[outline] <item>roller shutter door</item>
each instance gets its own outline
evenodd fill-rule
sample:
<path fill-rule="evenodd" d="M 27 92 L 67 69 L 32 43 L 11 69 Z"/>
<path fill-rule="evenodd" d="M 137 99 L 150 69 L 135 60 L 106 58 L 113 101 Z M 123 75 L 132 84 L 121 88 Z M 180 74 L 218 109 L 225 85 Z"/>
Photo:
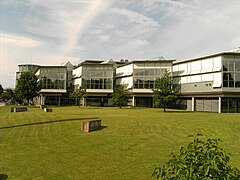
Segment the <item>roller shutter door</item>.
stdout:
<path fill-rule="evenodd" d="M 195 111 L 213 112 L 218 112 L 218 100 L 214 98 L 196 98 L 195 101 Z"/>
<path fill-rule="evenodd" d="M 218 112 L 219 102 L 219 100 L 213 99 L 212 102 L 212 112 Z"/>
<path fill-rule="evenodd" d="M 191 99 L 187 99 L 187 111 L 192 111 L 192 100 Z"/>
<path fill-rule="evenodd" d="M 205 112 L 211 112 L 212 110 L 212 99 L 204 99 L 204 103 L 203 108 Z"/>
<path fill-rule="evenodd" d="M 195 111 L 204 111 L 204 99 L 196 99 L 195 102 Z"/>

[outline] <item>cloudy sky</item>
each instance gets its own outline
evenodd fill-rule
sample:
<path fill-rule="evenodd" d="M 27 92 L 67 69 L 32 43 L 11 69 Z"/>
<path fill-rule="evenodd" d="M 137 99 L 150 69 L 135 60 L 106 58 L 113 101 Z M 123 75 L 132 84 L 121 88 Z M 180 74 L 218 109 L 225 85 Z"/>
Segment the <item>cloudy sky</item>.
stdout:
<path fill-rule="evenodd" d="M 75 64 L 85 59 L 113 59 L 118 60 L 123 58 L 132 59 L 141 59 L 154 58 L 162 56 L 166 59 L 173 59 L 180 60 L 216 52 L 235 49 L 240 46 L 240 0 L 46 0 L 0 0 L 0 83 L 5 88 L 15 86 L 15 73 L 18 69 L 18 64 L 60 65 L 68 60 Z"/>

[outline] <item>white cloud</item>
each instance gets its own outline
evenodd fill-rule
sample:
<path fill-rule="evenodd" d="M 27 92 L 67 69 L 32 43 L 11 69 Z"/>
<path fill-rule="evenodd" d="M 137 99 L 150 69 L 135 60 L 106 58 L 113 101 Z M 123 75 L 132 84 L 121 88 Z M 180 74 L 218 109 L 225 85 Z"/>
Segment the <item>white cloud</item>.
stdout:
<path fill-rule="evenodd" d="M 43 44 L 39 41 L 32 39 L 28 37 L 26 37 L 10 34 L 1 34 L 0 37 L 0 41 L 2 46 L 4 47 L 8 47 L 25 48 L 35 48 L 42 45 Z"/>
<path fill-rule="evenodd" d="M 64 44 L 64 54 L 66 54 L 72 50 L 75 46 L 78 40 L 78 38 L 80 38 L 83 32 L 88 25 L 91 21 L 99 12 L 103 10 L 107 7 L 107 3 L 104 3 L 107 1 L 101 0 L 95 0 L 91 2 L 81 15 L 82 16 L 79 16 L 74 19 L 72 19 L 66 23 L 67 29 L 67 33 L 70 35 L 66 44 L 65 46 Z"/>
<path fill-rule="evenodd" d="M 63 1 L 53 1 L 55 0 L 46 1 L 28 0 L 32 8 L 38 9 L 34 16 L 26 18 L 25 20 L 27 31 L 32 34 L 45 38 L 46 43 L 54 45 L 57 52 L 61 52 L 61 55 L 68 55 L 75 46 L 78 40 L 83 32 L 86 28 L 97 15 L 99 13 L 105 9 L 110 5 L 110 1 L 101 0 L 97 0 L 89 1 L 83 0 Z"/>
<path fill-rule="evenodd" d="M 93 24 L 91 25 L 84 31 L 78 46 L 76 46 L 76 50 L 75 55 L 77 55 L 88 58 L 102 58 L 106 59 L 111 58 L 119 58 L 126 57 L 130 58 L 144 55 L 144 49 L 146 49 L 151 37 L 161 26 L 159 22 L 136 11 L 124 8 L 118 8 L 112 7 L 107 11 L 103 13 L 94 19 Z"/>
<path fill-rule="evenodd" d="M 0 84 L 11 72 L 14 79 L 17 64 L 26 63 L 33 63 L 45 65 L 59 65 L 67 60 L 86 59 L 92 58 L 97 59 L 118 59 L 122 58 L 133 59 L 140 59 L 161 56 L 173 59 L 182 59 L 235 48 L 239 46 L 240 38 L 240 24 L 238 18 L 240 15 L 240 2 L 237 0 L 190 0 L 120 0 L 50 0 L 46 1 L 34 0 L 26 0 L 24 1 L 12 0 L 7 2 L 9 9 L 4 9 L 9 16 L 3 14 L 3 20 L 10 18 L 13 21 L 4 21 L 4 26 L 1 37 Z M 8 84 L 11 84 L 10 79 Z M 14 15 L 18 16 L 16 19 Z"/>
<path fill-rule="evenodd" d="M 239 38 L 235 38 L 240 36 L 240 32 L 235 30 L 240 28 L 240 24 L 236 17 L 240 14 L 239 10 L 240 4 L 222 2 L 222 3 L 210 1 L 208 4 L 204 3 L 192 12 L 191 16 L 185 19 L 184 20 L 184 16 L 180 16 L 176 21 L 166 28 L 164 30 L 159 37 L 159 40 L 157 42 L 164 52 L 166 52 L 173 57 L 178 59 L 189 58 L 210 53 L 221 51 L 228 50 L 232 48 L 238 47 L 239 42 Z M 160 40 L 162 37 L 162 43 Z"/>
<path fill-rule="evenodd" d="M 2 83 L 4 87 L 12 87 L 15 83 L 15 73 L 17 69 L 17 65 L 20 61 L 24 60 L 26 61 L 27 56 L 30 54 L 31 50 L 35 50 L 33 49 L 39 47 L 43 44 L 39 41 L 35 40 L 28 37 L 20 36 L 12 34 L 1 34 L 0 37 L 0 42 L 1 46 L 0 53 L 0 83 Z M 27 51 L 25 50 L 28 49 Z"/>

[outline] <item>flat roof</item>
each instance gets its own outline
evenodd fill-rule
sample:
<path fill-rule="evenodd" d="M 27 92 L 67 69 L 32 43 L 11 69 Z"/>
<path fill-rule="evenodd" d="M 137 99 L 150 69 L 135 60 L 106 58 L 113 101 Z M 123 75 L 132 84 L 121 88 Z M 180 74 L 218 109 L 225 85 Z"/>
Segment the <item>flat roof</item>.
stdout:
<path fill-rule="evenodd" d="M 118 67 L 123 67 L 123 66 L 135 63 L 142 63 L 145 62 L 143 63 L 152 62 L 150 63 L 155 62 L 172 62 L 177 60 L 166 60 L 152 59 L 140 59 L 138 60 L 128 60 L 130 61 L 123 64 L 120 66 Z"/>
<path fill-rule="evenodd" d="M 37 67 L 37 69 L 33 72 L 36 73 L 39 69 L 44 68 L 63 68 L 67 69 L 67 66 L 57 66 L 51 65 L 53 66 L 41 66 Z"/>
<path fill-rule="evenodd" d="M 79 67 L 84 64 L 100 64 L 105 61 L 97 59 L 96 60 L 90 59 L 92 60 L 85 60 L 77 65 L 75 65 L 73 69 L 75 69 Z"/>
<path fill-rule="evenodd" d="M 201 56 L 193 58 L 183 60 L 179 60 L 172 63 L 174 64 L 179 64 L 187 62 L 195 61 L 197 60 L 209 58 L 218 56 L 229 55 L 240 55 L 240 49 L 235 49 L 237 50 L 225 51 L 221 52 L 207 55 L 203 56 Z"/>
<path fill-rule="evenodd" d="M 20 64 L 17 66 L 39 66 L 41 65 L 31 64 Z"/>

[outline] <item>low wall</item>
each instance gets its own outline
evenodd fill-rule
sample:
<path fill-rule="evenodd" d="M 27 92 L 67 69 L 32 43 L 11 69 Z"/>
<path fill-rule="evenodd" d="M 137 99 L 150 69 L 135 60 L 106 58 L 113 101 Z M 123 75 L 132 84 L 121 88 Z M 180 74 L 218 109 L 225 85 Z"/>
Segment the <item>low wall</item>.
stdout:
<path fill-rule="evenodd" d="M 44 108 L 44 112 L 52 112 L 53 110 L 49 108 Z"/>
<path fill-rule="evenodd" d="M 27 111 L 27 107 L 12 107 L 11 110 L 11 112 L 22 112 Z"/>
<path fill-rule="evenodd" d="M 101 120 L 99 119 L 91 119 L 93 120 L 83 121 L 82 124 L 81 130 L 84 132 L 89 132 L 99 129 L 101 126 Z"/>

